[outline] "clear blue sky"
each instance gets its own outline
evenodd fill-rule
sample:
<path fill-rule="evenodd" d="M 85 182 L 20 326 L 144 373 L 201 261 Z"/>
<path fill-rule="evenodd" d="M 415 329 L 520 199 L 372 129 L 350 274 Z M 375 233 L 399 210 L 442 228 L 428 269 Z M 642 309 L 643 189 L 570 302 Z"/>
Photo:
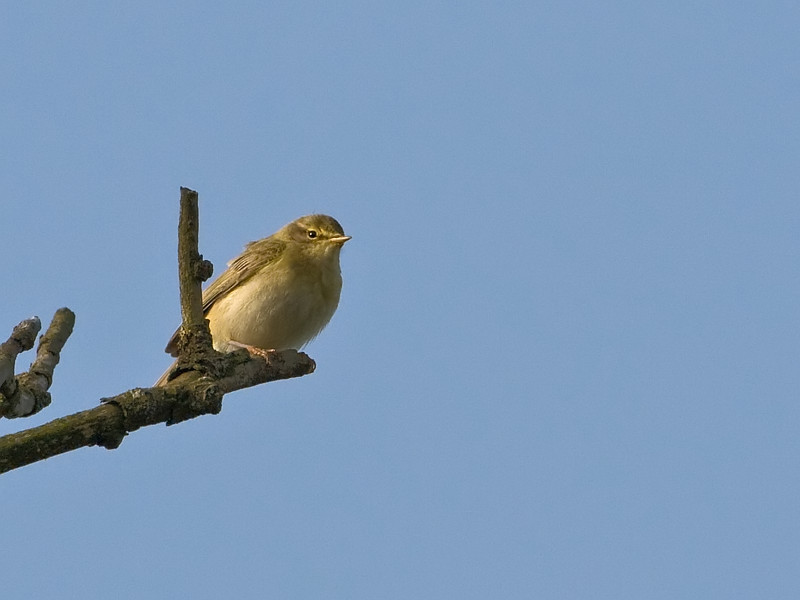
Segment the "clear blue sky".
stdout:
<path fill-rule="evenodd" d="M 304 213 L 329 212 L 354 236 L 343 252 L 344 291 L 332 324 L 307 348 L 319 365 L 315 375 L 229 395 L 219 416 L 137 431 L 116 450 L 84 449 L 0 476 L 3 553 L 2 598 L 120 598 L 518 598 L 555 599 L 800 598 L 800 277 L 800 8 L 792 2 L 298 2 L 259 3 L 12 3 L 0 21 L 3 261 L 0 336 L 33 313 L 47 320 L 63 304 L 77 312 L 77 325 L 56 372 L 52 406 L 35 418 L 0 424 L 3 434 L 94 406 L 99 398 L 153 382 L 170 361 L 162 349 L 178 322 L 175 237 L 179 185 L 200 191 L 201 251 L 220 269 L 245 245 Z"/>

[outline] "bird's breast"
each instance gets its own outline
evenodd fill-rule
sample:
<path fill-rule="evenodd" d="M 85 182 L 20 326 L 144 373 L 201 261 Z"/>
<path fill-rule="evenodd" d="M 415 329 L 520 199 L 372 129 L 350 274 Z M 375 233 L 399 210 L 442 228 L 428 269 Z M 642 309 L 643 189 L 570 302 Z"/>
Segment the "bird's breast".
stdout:
<path fill-rule="evenodd" d="M 229 351 L 233 349 L 230 345 L 231 341 L 267 349 L 299 349 L 319 333 L 329 321 L 338 306 L 342 282 L 337 263 L 336 269 L 305 270 L 301 273 L 289 270 L 258 273 L 232 290 L 214 304 L 207 313 L 215 346 L 218 350 Z"/>

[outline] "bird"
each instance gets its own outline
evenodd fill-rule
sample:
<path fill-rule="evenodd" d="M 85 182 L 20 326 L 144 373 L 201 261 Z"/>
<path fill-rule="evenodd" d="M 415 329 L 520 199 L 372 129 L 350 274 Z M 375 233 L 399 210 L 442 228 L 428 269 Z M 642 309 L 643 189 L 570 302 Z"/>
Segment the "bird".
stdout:
<path fill-rule="evenodd" d="M 244 347 L 254 354 L 263 354 L 270 350 L 299 349 L 316 337 L 329 322 L 338 306 L 342 285 L 340 253 L 343 246 L 350 238 L 336 219 L 328 215 L 313 214 L 298 218 L 268 237 L 247 244 L 242 253 L 230 261 L 227 268 L 203 293 L 203 311 L 211 329 L 213 347 L 220 352 L 230 352 Z M 164 351 L 177 357 L 179 329 L 175 332 Z M 156 386 L 164 386 L 174 365 L 156 381 Z"/>

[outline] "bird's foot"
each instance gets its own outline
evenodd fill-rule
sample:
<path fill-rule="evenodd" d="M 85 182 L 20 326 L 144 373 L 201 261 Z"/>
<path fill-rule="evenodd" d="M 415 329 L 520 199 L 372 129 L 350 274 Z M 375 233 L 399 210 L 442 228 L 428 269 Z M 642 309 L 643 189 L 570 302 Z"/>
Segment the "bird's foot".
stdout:
<path fill-rule="evenodd" d="M 258 356 L 265 359 L 268 359 L 270 354 L 277 351 L 274 349 L 264 349 L 253 346 L 232 340 L 228 344 L 237 348 L 243 348 L 247 350 L 250 354 L 254 356 Z"/>

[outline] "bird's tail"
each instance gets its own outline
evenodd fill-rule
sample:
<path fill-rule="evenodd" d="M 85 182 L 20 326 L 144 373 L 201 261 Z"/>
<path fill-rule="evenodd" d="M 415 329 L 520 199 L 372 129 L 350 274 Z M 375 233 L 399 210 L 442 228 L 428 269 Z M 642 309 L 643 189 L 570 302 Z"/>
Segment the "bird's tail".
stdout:
<path fill-rule="evenodd" d="M 168 381 L 168 377 L 174 369 L 178 361 L 174 361 L 170 366 L 159 378 L 155 383 L 153 387 L 161 387 L 165 385 Z"/>

